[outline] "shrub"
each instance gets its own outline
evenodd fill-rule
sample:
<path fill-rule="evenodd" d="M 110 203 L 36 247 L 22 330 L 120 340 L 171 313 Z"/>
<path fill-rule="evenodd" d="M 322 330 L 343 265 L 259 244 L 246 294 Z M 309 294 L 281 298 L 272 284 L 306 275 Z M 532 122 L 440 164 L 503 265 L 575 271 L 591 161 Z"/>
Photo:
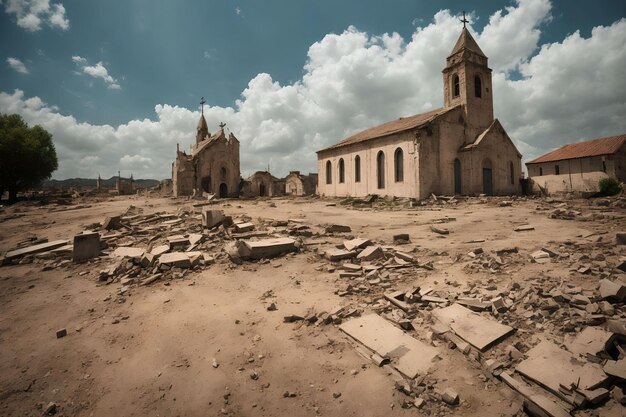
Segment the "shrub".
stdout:
<path fill-rule="evenodd" d="M 607 196 L 615 195 L 615 194 L 619 193 L 620 189 L 619 183 L 616 179 L 609 177 L 605 178 L 599 179 L 599 186 L 600 194 Z"/>

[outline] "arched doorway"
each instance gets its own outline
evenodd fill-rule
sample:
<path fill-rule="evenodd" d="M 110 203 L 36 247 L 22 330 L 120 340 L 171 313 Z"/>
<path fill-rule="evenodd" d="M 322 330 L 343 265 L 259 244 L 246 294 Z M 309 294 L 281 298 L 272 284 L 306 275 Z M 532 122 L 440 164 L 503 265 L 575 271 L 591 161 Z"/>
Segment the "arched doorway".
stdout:
<path fill-rule="evenodd" d="M 222 198 L 226 198 L 228 195 L 228 191 L 227 186 L 225 183 L 221 183 L 219 187 L 219 197 Z"/>
<path fill-rule="evenodd" d="M 202 190 L 208 193 L 212 192 L 211 191 L 211 178 L 210 176 L 206 176 L 201 179 L 201 186 Z"/>
<path fill-rule="evenodd" d="M 482 175 L 483 173 L 483 193 L 487 195 L 493 195 L 493 183 L 492 164 L 489 159 L 485 159 L 483 162 Z"/>
<path fill-rule="evenodd" d="M 259 196 L 266 196 L 266 188 L 265 184 L 261 182 L 259 186 Z"/>
<path fill-rule="evenodd" d="M 462 193 L 462 186 L 461 167 L 461 163 L 459 159 L 458 158 L 454 160 L 454 191 L 455 195 L 461 195 Z"/>

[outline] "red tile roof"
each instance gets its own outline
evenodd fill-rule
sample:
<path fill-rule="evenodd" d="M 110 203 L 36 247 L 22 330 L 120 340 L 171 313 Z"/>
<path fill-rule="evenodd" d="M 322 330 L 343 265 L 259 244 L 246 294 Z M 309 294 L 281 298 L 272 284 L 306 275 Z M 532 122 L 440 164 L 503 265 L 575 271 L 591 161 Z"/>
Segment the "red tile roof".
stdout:
<path fill-rule="evenodd" d="M 456 107 L 447 109 L 439 108 L 428 112 L 407 117 L 401 117 L 395 120 L 364 130 L 343 140 L 336 144 L 321 150 L 319 152 L 338 148 L 357 143 L 390 135 L 399 132 L 422 126 Z"/>
<path fill-rule="evenodd" d="M 596 139 L 588 141 L 570 144 L 564 146 L 526 163 L 531 164 L 558 161 L 563 160 L 612 154 L 618 151 L 626 141 L 626 134 L 621 135 Z"/>

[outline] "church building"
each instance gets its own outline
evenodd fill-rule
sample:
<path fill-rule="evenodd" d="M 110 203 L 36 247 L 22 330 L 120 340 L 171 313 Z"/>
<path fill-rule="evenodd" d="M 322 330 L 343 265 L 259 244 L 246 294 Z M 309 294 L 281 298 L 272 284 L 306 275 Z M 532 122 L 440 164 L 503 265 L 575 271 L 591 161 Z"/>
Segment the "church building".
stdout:
<path fill-rule="evenodd" d="M 173 193 L 175 197 L 196 195 L 200 196 L 204 193 L 211 193 L 222 198 L 239 196 L 240 170 L 239 141 L 232 133 L 226 134 L 224 130 L 225 124 L 220 124 L 220 129 L 214 134 L 209 133 L 207 123 L 202 113 L 197 127 L 196 138 L 196 143 L 192 148 L 189 155 L 177 147 L 176 158 L 172 164 L 172 179 Z M 200 104 L 205 104 L 203 99 Z"/>
<path fill-rule="evenodd" d="M 360 197 L 373 194 L 424 199 L 433 193 L 437 195 L 503 195 L 516 194 L 521 191 L 521 155 L 498 120 L 493 117 L 492 77 L 487 58 L 464 25 L 460 36 L 447 60 L 443 73 L 444 107 L 424 113 L 400 118 L 360 132 L 318 152 L 318 194 L 328 196 L 351 196 Z"/>

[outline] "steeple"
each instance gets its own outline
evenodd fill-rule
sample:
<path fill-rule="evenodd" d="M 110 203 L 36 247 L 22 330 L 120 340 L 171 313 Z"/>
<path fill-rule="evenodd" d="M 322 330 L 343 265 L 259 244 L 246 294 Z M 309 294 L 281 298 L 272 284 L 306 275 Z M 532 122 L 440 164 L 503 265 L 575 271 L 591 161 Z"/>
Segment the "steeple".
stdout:
<path fill-rule="evenodd" d="M 444 108 L 450 108 L 459 105 L 463 105 L 466 124 L 475 131 L 474 134 L 478 134 L 492 124 L 493 120 L 492 80 L 491 70 L 488 66 L 488 59 L 464 24 L 469 22 L 464 18 L 459 20 L 464 23 L 461 33 L 451 53 L 447 58 L 447 64 L 443 71 L 444 91 Z"/>
<path fill-rule="evenodd" d="M 201 117 L 198 123 L 197 129 L 196 140 L 196 144 L 198 144 L 206 138 L 209 134 L 208 128 L 203 112 L 203 107 L 206 102 L 202 96 L 200 103 L 201 105 Z"/>
<path fill-rule="evenodd" d="M 464 27 L 459 38 L 456 43 L 450 55 L 451 56 L 462 51 L 462 50 L 466 50 L 477 54 L 485 58 L 487 58 L 474 39 L 467 28 Z"/>

